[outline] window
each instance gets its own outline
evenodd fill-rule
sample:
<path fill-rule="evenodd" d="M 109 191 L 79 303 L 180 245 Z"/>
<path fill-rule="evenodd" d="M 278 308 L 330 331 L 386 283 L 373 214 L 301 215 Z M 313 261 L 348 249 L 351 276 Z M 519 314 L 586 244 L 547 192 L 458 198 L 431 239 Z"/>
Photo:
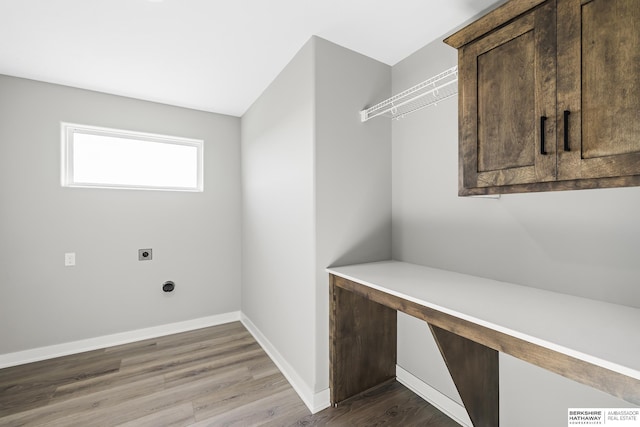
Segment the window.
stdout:
<path fill-rule="evenodd" d="M 66 123 L 61 123 L 62 151 L 62 185 L 68 187 L 116 188 L 182 191 L 203 191 L 203 141 L 199 140 Z"/>

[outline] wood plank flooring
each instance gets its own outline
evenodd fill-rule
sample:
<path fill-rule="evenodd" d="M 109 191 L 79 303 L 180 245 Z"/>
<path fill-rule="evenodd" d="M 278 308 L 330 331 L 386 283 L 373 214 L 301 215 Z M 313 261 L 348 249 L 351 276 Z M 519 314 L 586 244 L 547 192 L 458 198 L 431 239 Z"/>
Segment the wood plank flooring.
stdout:
<path fill-rule="evenodd" d="M 281 373 L 241 323 L 235 322 L 218 326 L 0 370 L 0 426 L 126 426 L 130 427 L 185 426 L 412 426 L 457 427 L 456 423 L 397 382 L 392 382 L 348 401 L 337 408 L 330 408 L 312 415 Z"/>

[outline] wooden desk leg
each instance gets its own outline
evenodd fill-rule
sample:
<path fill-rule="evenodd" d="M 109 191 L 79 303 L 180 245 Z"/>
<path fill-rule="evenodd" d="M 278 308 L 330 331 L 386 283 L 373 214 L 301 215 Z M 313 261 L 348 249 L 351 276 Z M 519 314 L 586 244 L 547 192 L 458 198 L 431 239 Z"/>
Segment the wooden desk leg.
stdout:
<path fill-rule="evenodd" d="M 499 427 L 499 360 L 497 351 L 448 331 L 429 324 L 430 328 L 474 427 Z"/>
<path fill-rule="evenodd" d="M 340 402 L 365 391 L 375 386 L 395 378 L 396 374 L 397 320 L 397 311 L 372 301 L 365 297 L 339 287 L 335 283 L 337 278 L 331 275 L 330 282 L 330 396 L 332 406 L 337 406 Z"/>

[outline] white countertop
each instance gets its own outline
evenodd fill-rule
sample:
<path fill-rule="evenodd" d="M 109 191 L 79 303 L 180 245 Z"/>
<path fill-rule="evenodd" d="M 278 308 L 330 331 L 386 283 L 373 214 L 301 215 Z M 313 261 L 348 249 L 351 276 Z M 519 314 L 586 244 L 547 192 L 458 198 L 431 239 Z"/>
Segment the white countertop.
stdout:
<path fill-rule="evenodd" d="M 396 261 L 385 261 L 326 269 L 329 273 L 472 322 L 640 380 L 640 309 L 568 295 L 442 270 Z"/>

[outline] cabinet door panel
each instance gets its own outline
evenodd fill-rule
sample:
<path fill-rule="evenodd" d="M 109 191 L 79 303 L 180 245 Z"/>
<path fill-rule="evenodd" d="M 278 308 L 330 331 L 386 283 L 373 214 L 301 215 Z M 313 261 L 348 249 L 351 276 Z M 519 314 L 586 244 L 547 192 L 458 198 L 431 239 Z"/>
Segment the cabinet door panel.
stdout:
<path fill-rule="evenodd" d="M 460 50 L 459 59 L 460 73 L 465 77 L 460 82 L 460 153 L 461 171 L 460 194 L 468 194 L 467 189 L 492 187 L 550 181 L 556 179 L 556 123 L 554 117 L 556 112 L 555 19 L 555 2 L 551 0 L 505 26 L 465 46 Z M 550 117 L 545 127 L 546 153 L 541 153 L 540 145 L 541 131 L 540 116 Z"/>
<path fill-rule="evenodd" d="M 531 120 L 536 116 L 534 85 L 530 84 L 535 81 L 534 71 L 535 55 L 533 31 L 529 31 L 508 42 L 480 55 L 477 60 L 478 80 L 478 171 L 483 172 L 535 165 L 535 120 Z"/>
<path fill-rule="evenodd" d="M 559 52 L 558 65 L 559 81 L 558 85 L 559 113 L 563 110 L 571 111 L 568 127 L 569 133 L 569 152 L 559 148 L 559 179 L 597 178 L 640 174 L 640 0 L 559 0 L 559 18 L 558 38 Z"/>

